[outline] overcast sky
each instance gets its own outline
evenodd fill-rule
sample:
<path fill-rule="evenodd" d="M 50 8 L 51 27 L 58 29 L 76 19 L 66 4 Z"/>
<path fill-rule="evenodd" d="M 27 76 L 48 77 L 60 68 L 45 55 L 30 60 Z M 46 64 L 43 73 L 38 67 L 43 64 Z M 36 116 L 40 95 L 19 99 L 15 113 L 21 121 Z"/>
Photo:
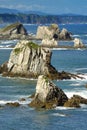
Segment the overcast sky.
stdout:
<path fill-rule="evenodd" d="M 87 0 L 0 0 L 0 7 L 10 8 L 15 9 L 26 11 L 26 10 L 35 11 L 39 11 L 52 14 L 62 14 L 69 13 L 80 14 L 87 15 Z"/>

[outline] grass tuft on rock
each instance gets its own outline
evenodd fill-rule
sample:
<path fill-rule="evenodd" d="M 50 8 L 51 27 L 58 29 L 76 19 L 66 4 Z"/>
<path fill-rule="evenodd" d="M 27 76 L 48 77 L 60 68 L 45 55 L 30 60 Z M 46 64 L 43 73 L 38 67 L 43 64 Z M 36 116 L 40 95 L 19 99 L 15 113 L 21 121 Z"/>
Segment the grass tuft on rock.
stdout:
<path fill-rule="evenodd" d="M 33 42 L 31 42 L 27 43 L 28 48 L 29 47 L 33 47 L 32 48 L 36 49 L 40 47 L 39 45 Z"/>
<path fill-rule="evenodd" d="M 17 26 L 21 23 L 17 22 L 16 23 L 9 25 L 1 29 L 2 32 L 5 32 L 13 28 L 17 27 Z"/>

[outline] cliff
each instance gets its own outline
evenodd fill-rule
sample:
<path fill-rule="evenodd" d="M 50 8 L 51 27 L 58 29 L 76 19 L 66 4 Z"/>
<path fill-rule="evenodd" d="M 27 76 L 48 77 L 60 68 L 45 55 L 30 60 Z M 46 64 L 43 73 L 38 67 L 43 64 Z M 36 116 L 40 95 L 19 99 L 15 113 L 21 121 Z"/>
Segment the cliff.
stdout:
<path fill-rule="evenodd" d="M 22 23 L 38 24 L 45 24 L 49 23 L 50 24 L 55 23 L 59 24 L 64 23 L 62 24 L 67 23 L 87 23 L 87 16 L 81 15 L 71 15 L 73 14 L 69 15 L 71 14 L 61 15 L 40 15 L 33 13 L 29 14 L 25 14 L 21 13 L 15 14 L 3 13 L 5 14 L 0 14 L 0 23 L 13 23 L 19 21 Z"/>

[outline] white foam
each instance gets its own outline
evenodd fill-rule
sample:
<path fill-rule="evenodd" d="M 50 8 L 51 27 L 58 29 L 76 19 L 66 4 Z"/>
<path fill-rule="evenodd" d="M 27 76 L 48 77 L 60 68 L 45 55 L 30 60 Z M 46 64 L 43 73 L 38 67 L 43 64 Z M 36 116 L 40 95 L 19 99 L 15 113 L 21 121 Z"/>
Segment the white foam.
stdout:
<path fill-rule="evenodd" d="M 70 98 L 74 95 L 79 95 L 85 98 L 87 98 L 87 91 L 85 90 L 80 90 L 76 91 L 77 90 L 73 91 L 70 92 L 70 91 L 65 92 L 68 97 L 69 98 Z"/>
<path fill-rule="evenodd" d="M 54 116 L 66 117 L 67 115 L 66 114 L 56 113 L 51 114 Z"/>
<path fill-rule="evenodd" d="M 87 68 L 78 68 L 74 70 L 78 71 L 83 70 L 87 70 Z"/>
<path fill-rule="evenodd" d="M 59 106 L 54 109 L 56 110 L 65 110 L 74 109 L 76 108 L 71 107 L 67 107 Z"/>
<path fill-rule="evenodd" d="M 30 103 L 32 101 L 29 99 L 26 100 L 25 98 L 25 101 L 21 101 L 17 100 L 13 101 L 14 100 L 7 101 L 9 100 L 0 100 L 0 105 L 6 105 L 8 103 L 13 103 L 17 102 L 21 105 L 26 105 Z"/>
<path fill-rule="evenodd" d="M 73 37 L 80 37 L 80 35 L 73 35 Z"/>
<path fill-rule="evenodd" d="M 68 50 L 68 48 L 54 48 L 51 50 Z"/>
<path fill-rule="evenodd" d="M 70 84 L 70 86 L 80 86 L 82 84 L 78 83 L 73 83 L 75 84 Z"/>

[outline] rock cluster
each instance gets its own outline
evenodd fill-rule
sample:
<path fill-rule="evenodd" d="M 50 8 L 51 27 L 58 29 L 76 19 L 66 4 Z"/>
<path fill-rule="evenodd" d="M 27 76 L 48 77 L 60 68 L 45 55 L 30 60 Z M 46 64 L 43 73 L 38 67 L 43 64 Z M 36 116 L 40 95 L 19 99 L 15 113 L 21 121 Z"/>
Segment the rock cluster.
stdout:
<path fill-rule="evenodd" d="M 57 86 L 50 80 L 49 79 L 49 78 L 43 75 L 40 75 L 38 78 L 38 79 L 36 87 L 36 91 L 30 104 L 29 105 L 29 106 L 37 108 L 41 108 L 50 109 L 55 108 L 57 106 L 71 107 L 78 108 L 80 107 L 80 104 L 87 104 L 87 99 L 84 98 L 78 95 L 72 95 L 74 96 L 69 99 L 68 98 L 66 94 L 64 93 L 62 89 L 61 89 Z"/>
<path fill-rule="evenodd" d="M 72 38 L 70 33 L 65 29 L 60 30 L 57 24 L 53 24 L 49 26 L 39 26 L 37 30 L 36 38 L 39 39 L 53 39 L 54 38 L 56 40 L 71 40 Z"/>
<path fill-rule="evenodd" d="M 66 102 L 65 102 L 64 106 L 67 107 L 76 107 L 76 108 L 80 107 L 80 104 L 87 104 L 87 99 L 84 98 L 78 95 L 73 95 L 73 97 L 72 97 Z"/>

